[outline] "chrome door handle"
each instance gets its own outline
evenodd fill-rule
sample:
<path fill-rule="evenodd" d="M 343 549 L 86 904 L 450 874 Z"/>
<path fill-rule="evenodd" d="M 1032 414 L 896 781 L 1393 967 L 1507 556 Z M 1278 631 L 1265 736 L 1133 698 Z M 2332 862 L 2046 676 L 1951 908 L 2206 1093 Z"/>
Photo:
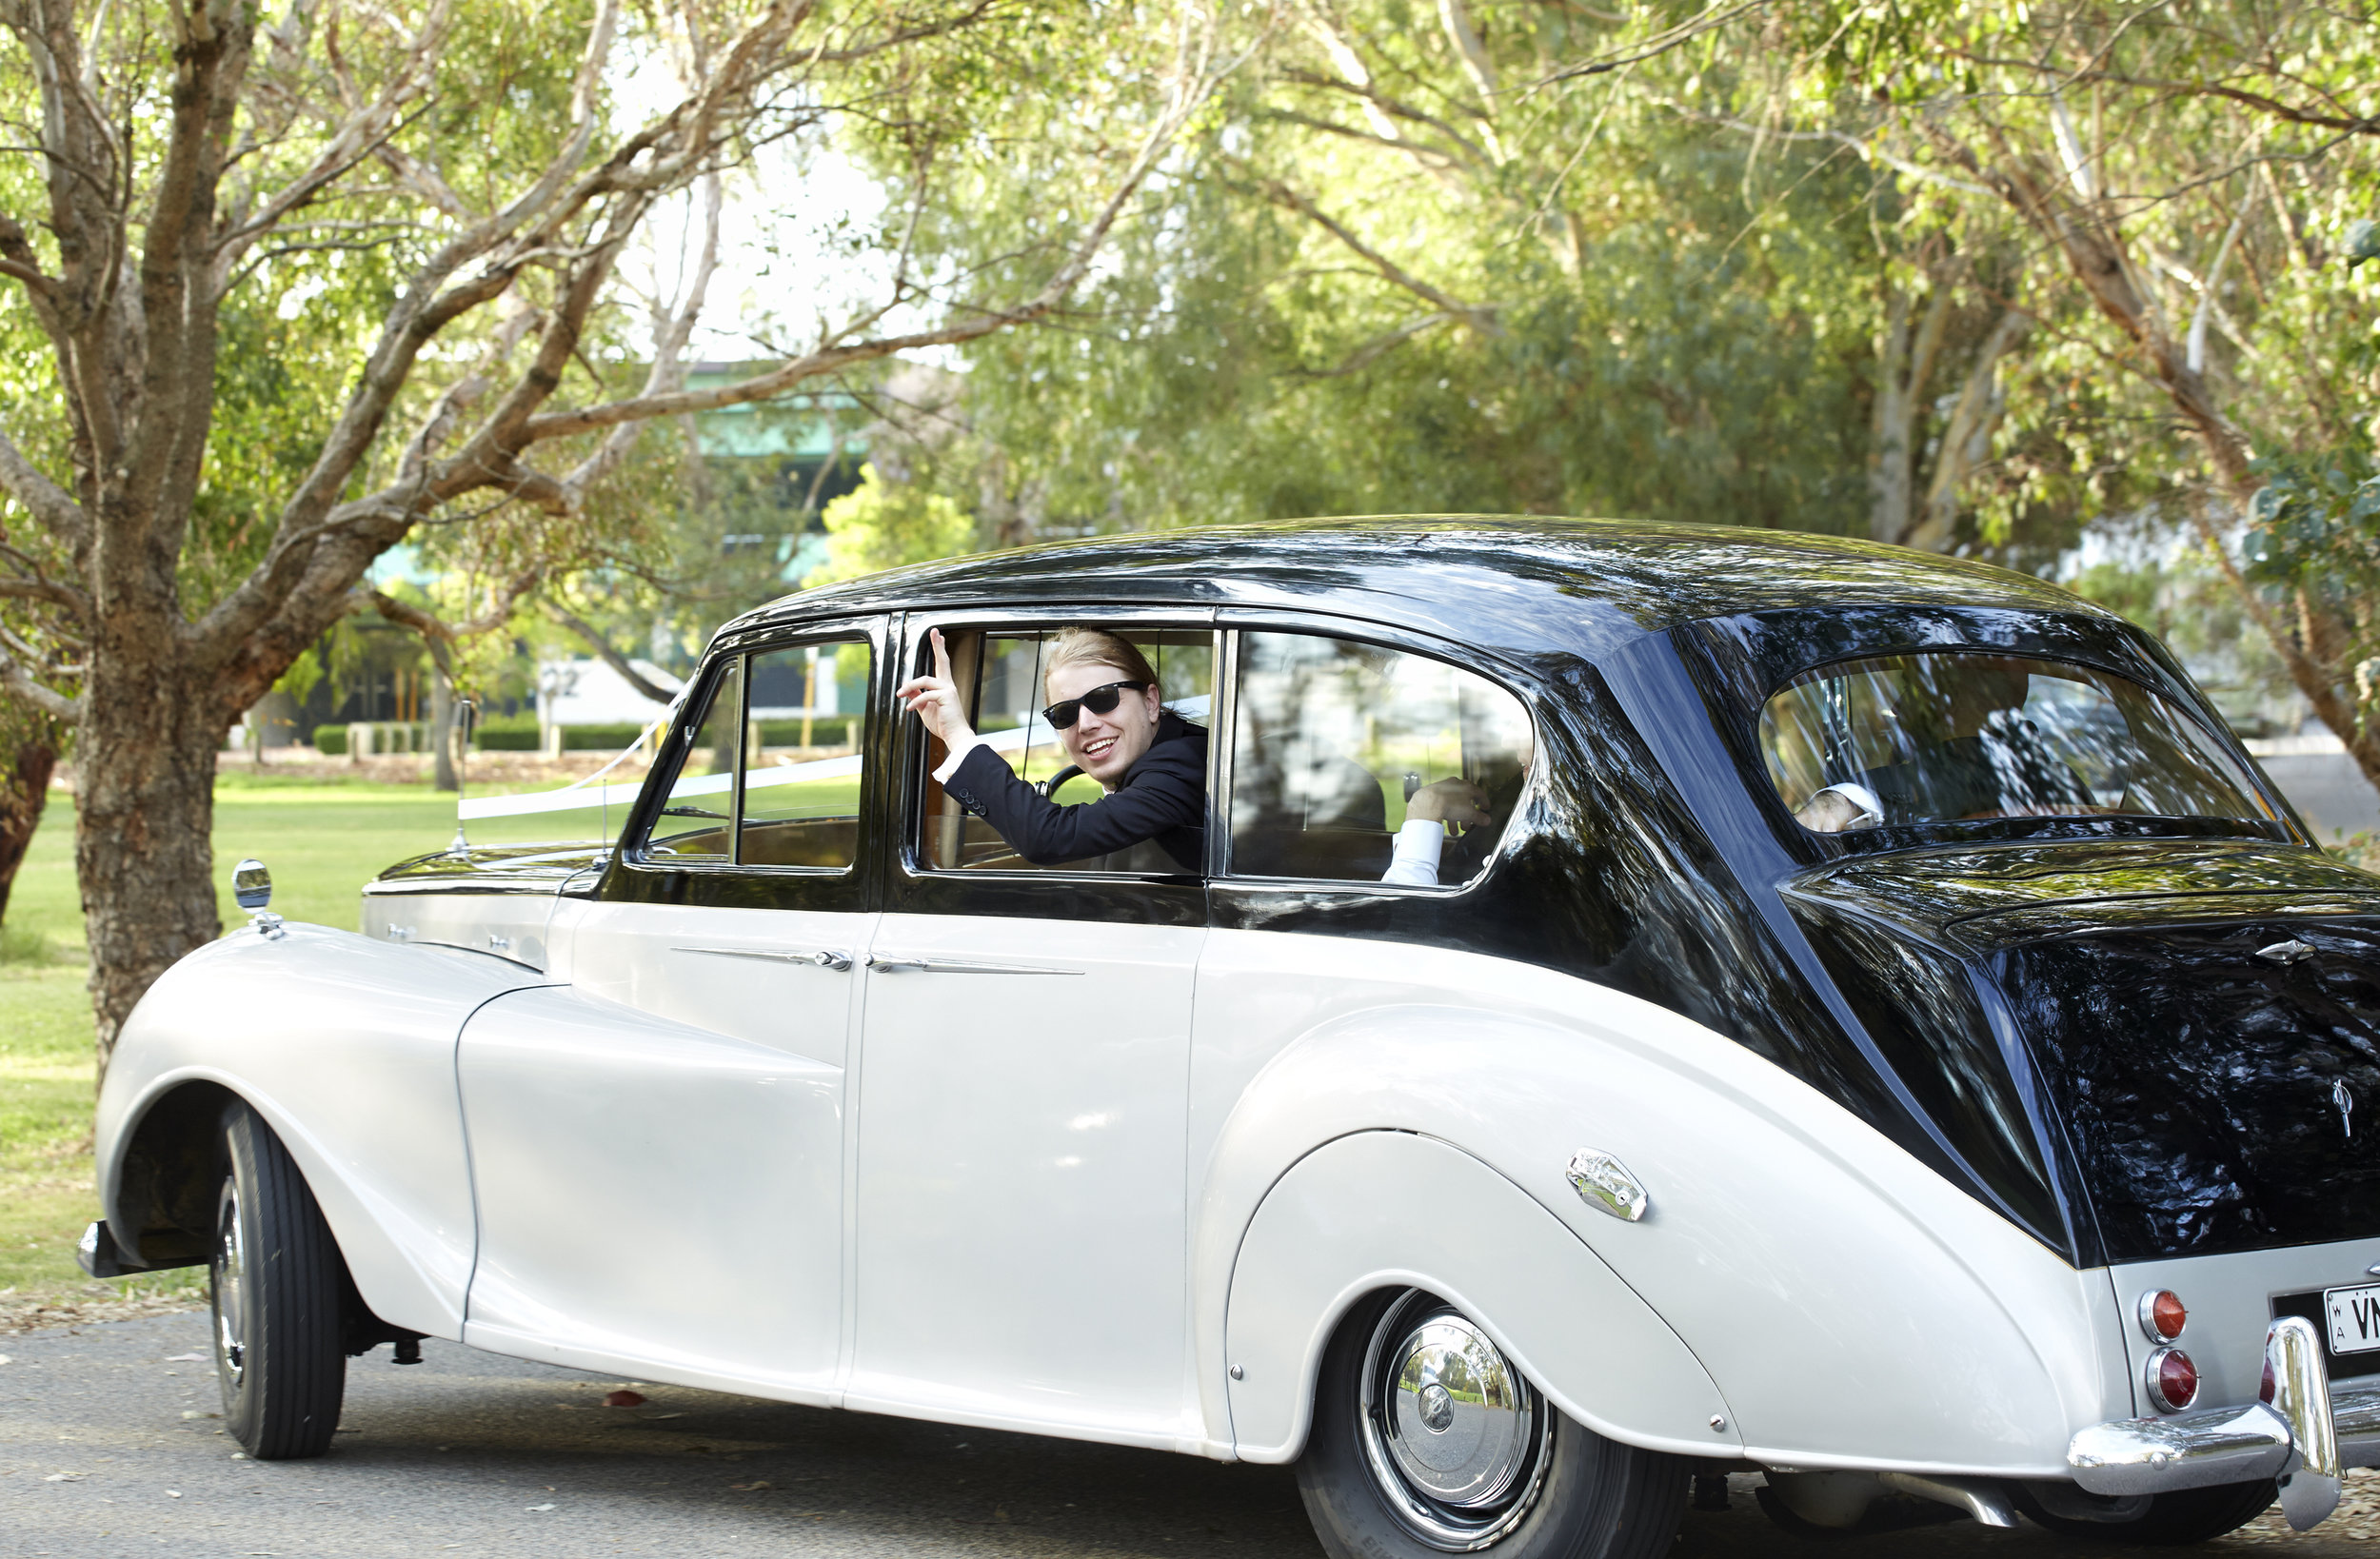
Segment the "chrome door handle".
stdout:
<path fill-rule="evenodd" d="M 1001 975 L 1080 976 L 1085 972 L 1078 969 L 1003 962 L 954 959 L 941 959 L 906 957 L 882 957 L 870 955 L 867 967 L 889 974 L 904 971 L 930 973 Z"/>
<path fill-rule="evenodd" d="M 782 950 L 759 948 L 680 946 L 671 950 L 694 954 L 809 964 L 838 972 L 847 972 L 854 966 L 850 954 L 836 950 Z"/>

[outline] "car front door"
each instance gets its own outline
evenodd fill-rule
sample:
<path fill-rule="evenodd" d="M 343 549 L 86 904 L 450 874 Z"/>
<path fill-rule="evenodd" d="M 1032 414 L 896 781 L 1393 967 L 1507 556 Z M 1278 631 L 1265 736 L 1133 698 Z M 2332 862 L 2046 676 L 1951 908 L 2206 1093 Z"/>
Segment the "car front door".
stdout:
<path fill-rule="evenodd" d="M 1002 1425 L 1093 1431 L 1107 1438 L 1171 1444 L 1184 1409 L 1184 1137 L 1192 988 L 1206 918 L 1202 875 L 1140 852 L 1041 870 L 1017 859 L 981 819 L 961 816 L 929 775 L 942 751 L 908 719 L 900 737 L 902 836 L 869 953 L 859 1089 L 854 1358 L 847 1405 Z M 911 617 L 905 664 L 921 664 L 925 628 L 942 626 L 976 725 L 1028 780 L 1049 780 L 1067 761 L 1053 734 L 1031 714 L 1042 701 L 1039 657 L 1055 623 Z M 1214 636 L 1194 615 L 1149 618 L 1084 610 L 1066 615 L 1130 637 L 1155 663 L 1169 706 L 1198 721 L 1212 683 Z M 1057 799 L 1090 799 L 1098 788 L 1078 779 Z"/>
<path fill-rule="evenodd" d="M 867 622 L 715 653 L 656 764 L 665 790 L 638 816 L 595 902 L 565 905 L 553 973 L 570 983 L 483 1008 L 466 1028 L 458 1058 L 481 1229 L 465 1339 L 508 1352 L 771 1391 L 793 1399 L 829 1400 L 841 1351 L 846 1057 L 873 916 L 863 858 L 873 770 L 864 718 L 839 721 L 829 751 L 797 745 L 801 730 L 818 733 L 822 684 L 863 709 L 876 701 L 877 625 Z"/>

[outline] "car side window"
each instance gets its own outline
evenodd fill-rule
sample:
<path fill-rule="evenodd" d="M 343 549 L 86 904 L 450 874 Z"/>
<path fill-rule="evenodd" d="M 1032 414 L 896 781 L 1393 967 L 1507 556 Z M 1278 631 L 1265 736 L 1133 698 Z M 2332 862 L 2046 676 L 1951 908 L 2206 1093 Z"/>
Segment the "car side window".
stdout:
<path fill-rule="evenodd" d="M 846 871 L 857 858 L 863 759 L 860 746 L 871 661 L 870 644 L 855 639 L 792 646 L 732 657 L 715 674 L 645 849 L 673 864 L 720 864 Z"/>
<path fill-rule="evenodd" d="M 857 859 L 863 760 L 858 745 L 862 722 L 860 714 L 841 715 L 844 703 L 863 708 L 872 655 L 866 641 L 841 641 L 790 647 L 753 654 L 749 661 L 749 697 L 736 858 L 744 865 L 847 869 Z"/>
<path fill-rule="evenodd" d="M 952 678 L 966 698 L 969 724 L 1018 778 L 1040 788 L 1060 806 L 1096 802 L 1104 793 L 1099 783 L 1077 770 L 1061 736 L 1041 715 L 1048 701 L 1045 681 L 1050 645 L 1059 630 L 1005 632 L 945 627 L 942 631 L 951 659 Z M 1180 872 L 1155 840 L 1090 858 L 1038 867 L 1022 858 L 985 819 L 968 813 L 929 776 L 919 823 L 917 859 L 929 870 Z M 1211 629 L 1132 628 L 1114 629 L 1139 650 L 1157 675 L 1165 712 L 1190 725 L 1206 726 L 1214 680 L 1215 636 Z M 928 738 L 926 766 L 930 772 L 947 756 L 940 740 Z M 1084 626 L 1105 626 L 1088 618 Z"/>
<path fill-rule="evenodd" d="M 734 788 L 742 708 L 743 657 L 727 660 L 704 695 L 706 702 L 679 753 L 677 771 L 645 842 L 646 853 L 678 863 L 724 862 L 732 858 Z"/>
<path fill-rule="evenodd" d="M 1446 662 L 1373 644 L 1304 634 L 1248 632 L 1240 636 L 1235 694 L 1228 869 L 1230 876 L 1449 885 L 1466 882 L 1493 857 L 1519 799 L 1534 754 L 1532 728 L 1518 699 L 1484 679 Z"/>

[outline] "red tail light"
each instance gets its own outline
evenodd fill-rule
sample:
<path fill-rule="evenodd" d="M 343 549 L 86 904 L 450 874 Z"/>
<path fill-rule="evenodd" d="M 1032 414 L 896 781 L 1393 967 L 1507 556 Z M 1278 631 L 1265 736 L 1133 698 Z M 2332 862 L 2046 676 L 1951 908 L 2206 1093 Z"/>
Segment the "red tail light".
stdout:
<path fill-rule="evenodd" d="M 2142 1293 L 2137 1310 L 2138 1321 L 2145 1334 L 2154 1342 L 2171 1342 L 2179 1337 L 2187 1326 L 2189 1312 L 2180 1297 L 2169 1289 Z"/>
<path fill-rule="evenodd" d="M 2277 1386 L 2274 1368 L 2269 1355 L 2263 1365 L 2260 1391 L 2260 1401 L 2269 1404 L 2273 1402 L 2277 1393 Z"/>
<path fill-rule="evenodd" d="M 2149 1356 L 2144 1372 L 2146 1389 L 2152 1405 L 2165 1412 L 2177 1412 L 2188 1409 L 2195 1399 L 2199 1385 L 2198 1372 L 2187 1353 L 2175 1348 L 2159 1348 Z"/>

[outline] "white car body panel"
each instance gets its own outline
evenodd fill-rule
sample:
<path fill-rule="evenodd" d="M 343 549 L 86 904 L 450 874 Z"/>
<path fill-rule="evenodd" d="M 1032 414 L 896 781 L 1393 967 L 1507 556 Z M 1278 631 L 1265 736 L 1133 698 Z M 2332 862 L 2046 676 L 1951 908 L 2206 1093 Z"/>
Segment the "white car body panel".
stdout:
<path fill-rule="evenodd" d="M 843 1071 L 781 1049 L 678 1023 L 574 989 L 523 991 L 482 1006 L 463 1033 L 458 1064 L 481 1231 L 463 1341 L 504 1353 L 754 1391 L 792 1400 L 827 1401 L 833 1387 L 841 1304 Z"/>
<path fill-rule="evenodd" d="M 194 1080 L 217 1084 L 248 1100 L 283 1139 L 307 1178 L 367 1302 L 385 1320 L 429 1335 L 460 1339 L 475 1239 L 471 1186 L 454 1082 L 455 1036 L 474 1008 L 542 979 L 535 972 L 489 956 L 374 941 L 355 934 L 292 922 L 279 939 L 238 929 L 180 960 L 151 987 L 124 1026 L 99 1101 L 97 1130 L 104 1213 L 116 1228 L 133 1227 L 120 1207 L 129 1127 L 173 1088 Z"/>
<path fill-rule="evenodd" d="M 1185 1411 L 1185 1202 L 1183 1139 L 1190 1058 L 1190 994 L 1204 929 L 889 914 L 878 928 L 867 973 L 865 1036 L 859 1086 L 855 1349 L 846 1404 L 871 1410 L 1166 1447 L 1205 1435 Z M 886 968 L 887 958 L 984 966 L 977 972 Z"/>
<path fill-rule="evenodd" d="M 373 939 L 453 947 L 498 956 L 541 971 L 549 968 L 548 930 L 556 900 L 550 892 L 489 894 L 442 888 L 365 895 L 361 915 L 362 934 Z"/>
<path fill-rule="evenodd" d="M 565 901 L 553 928 L 557 965 L 574 988 L 704 1030 L 787 1052 L 839 1070 L 844 1067 L 858 1011 L 858 967 L 865 959 L 876 914 Z M 792 958 L 823 952 L 848 960 L 848 968 L 838 969 Z"/>
<path fill-rule="evenodd" d="M 504 960 L 297 926 L 278 942 L 237 932 L 174 972 L 132 1026 L 102 1113 L 104 1142 L 164 1087 L 203 1076 L 248 1098 L 292 1146 L 375 1312 L 399 1325 L 516 1355 L 794 1400 L 1250 1459 L 1294 1458 L 1330 1325 L 1377 1280 L 1421 1282 L 1466 1301 L 1566 1411 L 1627 1442 L 1796 1466 L 2054 1478 L 2073 1428 L 2134 1411 L 2132 1349 L 2107 1270 L 2079 1273 L 1801 1082 L 1679 1016 L 1564 975 L 1436 947 L 1290 934 L 940 917 L 809 917 L 808 937 L 772 937 L 766 913 L 564 902 L 554 920 L 561 987 Z M 1432 1244 L 1390 1263 L 1378 1213 L 1402 1197 L 1350 1168 L 1391 1139 L 1461 1168 L 1413 1179 L 1411 1197 L 1460 1199 L 1455 1182 L 1496 1191 L 1503 1239 Z M 784 947 L 826 931 L 856 956 L 853 971 L 723 957 L 736 986 L 702 989 L 667 960 L 689 937 Z M 1653 1211 L 1634 1225 L 1591 1210 L 1562 1175 L 1579 1147 L 1614 1153 L 1649 1186 Z M 1552 1322 L 1614 1306 L 1643 1372 L 1619 1374 Z M 1084 973 L 867 971 L 868 956 Z M 1839 1389 L 1874 1377 L 1936 1381 L 1925 1396 Z M 857 1025 L 854 1076 L 812 1055 Z M 605 922 L 635 913 L 664 925 L 614 933 Z"/>
<path fill-rule="evenodd" d="M 1671 1012 L 1557 973 L 1441 948 L 1350 938 L 1216 930 L 1200 969 L 1192 1149 L 1203 1165 L 1193 1265 L 1199 1371 L 1209 1423 L 1224 1419 L 1227 1294 L 1237 1293 L 1244 1235 L 1276 1182 L 1317 1146 L 1359 1131 L 1405 1131 L 1438 1138 L 1472 1154 L 1544 1206 L 1685 1339 L 1724 1394 L 1749 1457 L 1800 1467 L 2059 1477 L 2073 1429 L 2134 1411 L 2105 1272 L 2080 1273 L 1844 1110 L 1747 1050 Z M 1589 1147 L 1616 1154 L 1651 1190 L 1649 1216 L 1628 1224 L 1588 1208 L 1563 1176 L 1571 1154 Z M 1301 1403 L 1310 1381 L 1273 1377 L 1248 1385 Z M 1924 1394 L 1846 1389 L 1874 1379 L 1929 1381 Z M 1619 1437 L 1648 1445 L 1657 1437 L 1632 1424 Z M 1567 1380 L 1546 1378 L 1549 1391 L 1584 1398 Z M 1228 1392 L 1235 1425 L 1250 1392 Z M 1300 1410 L 1267 1408 L 1266 1425 Z"/>

